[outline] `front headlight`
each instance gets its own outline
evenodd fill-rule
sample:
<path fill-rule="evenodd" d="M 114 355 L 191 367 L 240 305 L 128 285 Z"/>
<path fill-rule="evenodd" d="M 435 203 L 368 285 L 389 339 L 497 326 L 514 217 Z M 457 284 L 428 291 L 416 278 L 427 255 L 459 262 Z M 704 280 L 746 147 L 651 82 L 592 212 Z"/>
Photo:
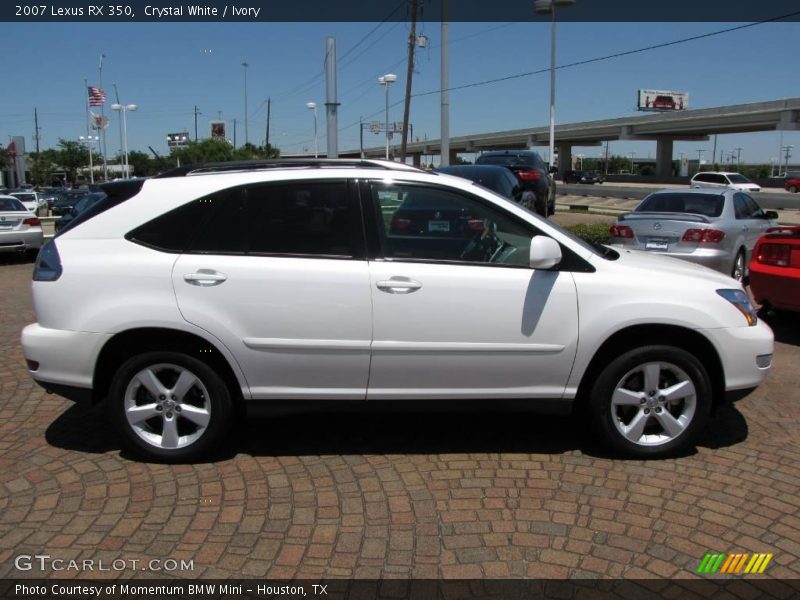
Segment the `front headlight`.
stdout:
<path fill-rule="evenodd" d="M 749 326 L 754 326 L 758 323 L 756 312 L 750 301 L 749 297 L 742 289 L 717 289 L 717 293 L 736 307 L 746 319 Z"/>

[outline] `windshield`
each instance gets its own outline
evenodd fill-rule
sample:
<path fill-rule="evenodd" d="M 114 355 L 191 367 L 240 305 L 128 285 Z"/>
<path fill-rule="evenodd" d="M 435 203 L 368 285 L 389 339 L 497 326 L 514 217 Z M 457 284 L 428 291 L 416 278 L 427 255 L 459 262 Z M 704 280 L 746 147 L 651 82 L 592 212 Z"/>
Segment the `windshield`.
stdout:
<path fill-rule="evenodd" d="M 750 180 L 743 176 L 739 174 L 732 174 L 727 176 L 731 183 L 751 183 Z"/>
<path fill-rule="evenodd" d="M 533 156 L 527 155 L 483 155 L 476 161 L 480 164 L 511 166 L 538 166 Z"/>
<path fill-rule="evenodd" d="M 660 193 L 652 194 L 644 199 L 633 212 L 662 212 L 698 214 L 709 217 L 720 217 L 724 204 L 724 195 L 715 194 L 676 193 Z"/>

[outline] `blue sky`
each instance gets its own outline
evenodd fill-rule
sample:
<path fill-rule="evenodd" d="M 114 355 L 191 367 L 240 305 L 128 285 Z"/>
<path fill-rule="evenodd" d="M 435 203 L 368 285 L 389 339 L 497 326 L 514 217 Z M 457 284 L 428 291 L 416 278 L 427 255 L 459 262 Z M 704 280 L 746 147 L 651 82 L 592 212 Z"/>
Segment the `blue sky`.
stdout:
<path fill-rule="evenodd" d="M 38 107 L 43 147 L 54 146 L 59 138 L 74 139 L 86 133 L 84 79 L 97 86 L 99 55 L 105 53 L 103 86 L 108 93 L 107 114 L 116 81 L 122 103 L 137 103 L 139 110 L 128 115 L 129 149 L 166 153 L 165 134 L 185 129 L 194 134 L 194 105 L 203 113 L 198 119 L 200 136 L 208 135 L 208 121 L 223 116 L 231 138 L 233 118 L 237 118 L 237 143 L 244 142 L 244 62 L 251 64 L 247 72 L 249 141 L 263 143 L 266 123 L 266 98 L 272 97 L 271 143 L 287 154 L 313 148 L 313 114 L 304 106 L 309 100 L 319 103 L 320 148 L 325 148 L 323 57 L 326 36 L 336 37 L 339 60 L 339 149 L 358 148 L 358 119 L 383 120 L 384 95 L 376 77 L 389 71 L 399 75 L 390 91 L 390 121 L 402 121 L 401 98 L 405 88 L 407 23 L 342 23 L 174 23 L 94 24 L 4 23 L 7 73 L 6 84 L 0 105 L 0 136 L 25 135 L 29 151 L 33 146 L 33 109 Z M 800 46 L 800 23 L 771 23 L 683 44 L 558 71 L 557 121 L 562 123 L 634 115 L 637 88 L 688 91 L 693 109 L 799 96 L 793 65 Z M 542 23 L 450 23 L 450 85 L 455 86 L 549 67 L 550 26 Z M 547 125 L 549 117 L 549 77 L 547 73 L 451 92 L 451 135 Z M 558 65 L 729 28 L 730 23 L 560 23 L 558 30 Z M 429 39 L 428 49 L 418 50 L 413 92 L 437 91 L 440 79 L 440 24 L 423 22 L 419 28 Z M 779 132 L 719 136 L 717 153 L 743 147 L 743 161 L 767 163 L 778 154 Z M 439 95 L 433 94 L 412 99 L 411 118 L 415 138 L 439 137 Z M 611 142 L 611 153 L 655 156 L 655 142 Z M 702 148 L 709 159 L 713 142 L 676 142 L 675 158 L 681 151 L 694 158 Z M 121 146 L 115 114 L 107 135 L 109 156 Z M 800 155 L 800 132 L 784 132 L 783 143 L 796 145 L 795 156 Z M 365 131 L 365 146 L 380 146 L 383 139 Z M 576 148 L 573 152 L 598 157 L 601 148 Z"/>

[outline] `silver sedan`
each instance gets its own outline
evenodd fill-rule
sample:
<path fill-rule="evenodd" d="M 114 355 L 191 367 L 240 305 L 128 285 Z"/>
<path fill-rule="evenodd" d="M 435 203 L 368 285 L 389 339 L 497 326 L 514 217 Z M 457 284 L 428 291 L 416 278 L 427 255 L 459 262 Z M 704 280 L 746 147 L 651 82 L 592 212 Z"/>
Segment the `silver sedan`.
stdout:
<path fill-rule="evenodd" d="M 647 251 L 690 261 L 730 275 L 741 282 L 745 277 L 753 248 L 760 235 L 768 228 L 776 225 L 777 213 L 762 210 L 753 198 L 745 192 L 733 189 L 714 190 L 706 189 L 673 190 L 658 191 L 648 196 L 630 213 L 621 216 L 610 230 L 612 245 L 618 248 Z"/>
<path fill-rule="evenodd" d="M 40 220 L 21 203 L 16 197 L 0 195 L 0 252 L 38 252 L 43 242 L 43 232 Z"/>

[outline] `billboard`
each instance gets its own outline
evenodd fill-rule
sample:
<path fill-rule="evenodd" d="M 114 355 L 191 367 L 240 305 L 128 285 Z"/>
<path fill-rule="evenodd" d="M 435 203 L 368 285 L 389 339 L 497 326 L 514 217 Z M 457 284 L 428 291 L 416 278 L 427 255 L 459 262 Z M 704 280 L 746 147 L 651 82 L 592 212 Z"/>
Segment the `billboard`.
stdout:
<path fill-rule="evenodd" d="M 683 92 L 639 89 L 637 99 L 637 110 L 642 111 L 669 111 L 684 110 L 688 108 L 688 92 Z"/>
<path fill-rule="evenodd" d="M 226 125 L 225 121 L 210 121 L 210 134 L 212 138 L 217 138 L 226 139 Z"/>

